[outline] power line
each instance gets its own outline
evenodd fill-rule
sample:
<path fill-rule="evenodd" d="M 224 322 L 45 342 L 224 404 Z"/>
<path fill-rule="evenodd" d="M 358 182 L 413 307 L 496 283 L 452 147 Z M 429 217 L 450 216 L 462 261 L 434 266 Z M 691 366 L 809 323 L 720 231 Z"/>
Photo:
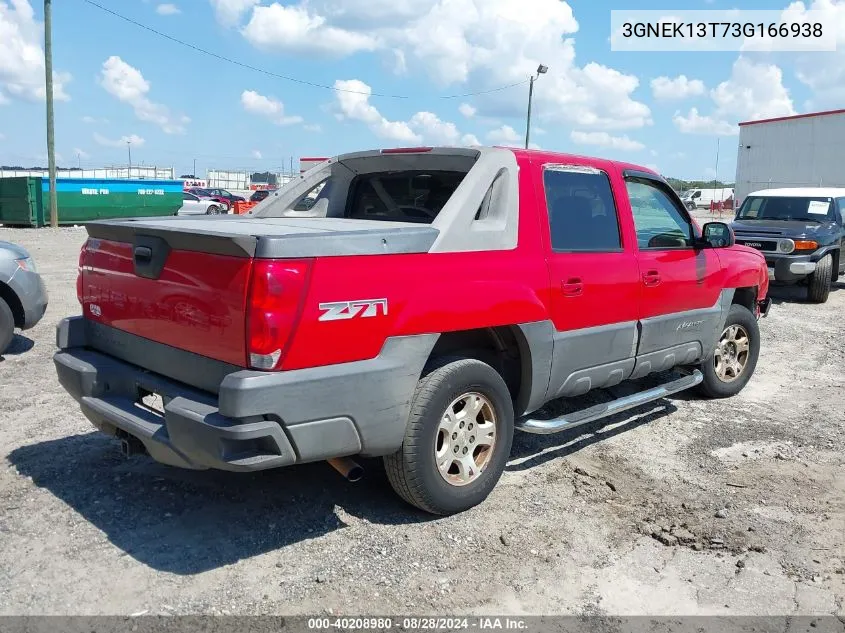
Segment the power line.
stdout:
<path fill-rule="evenodd" d="M 88 4 L 129 23 L 182 46 L 231 64 L 279 79 L 326 90 L 379 97 L 398 99 L 409 99 L 417 97 L 384 93 L 359 91 L 339 88 L 332 86 L 280 74 L 233 59 L 205 49 L 162 32 L 110 9 L 93 0 L 82 0 Z M 521 81 L 486 90 L 459 94 L 435 96 L 439 99 L 455 99 L 483 95 L 501 91 L 528 83 L 529 78 Z"/>

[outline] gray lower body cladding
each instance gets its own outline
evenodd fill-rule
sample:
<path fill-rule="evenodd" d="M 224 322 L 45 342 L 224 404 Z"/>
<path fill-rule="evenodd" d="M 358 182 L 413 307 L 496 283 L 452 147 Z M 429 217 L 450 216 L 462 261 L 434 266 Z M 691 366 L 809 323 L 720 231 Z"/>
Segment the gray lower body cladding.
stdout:
<path fill-rule="evenodd" d="M 110 328 L 109 336 L 80 316 L 61 321 L 56 332 L 60 350 L 53 356 L 60 384 L 79 402 L 83 413 L 99 429 L 111 435 L 129 435 L 141 441 L 154 460 L 184 468 L 250 471 L 350 455 L 379 456 L 394 452 L 402 445 L 411 399 L 420 375 L 438 335 L 425 335 L 390 339 L 375 359 L 309 369 L 269 373 L 241 370 L 227 372 L 230 366 L 220 364 L 192 365 L 198 375 L 191 382 L 208 385 L 214 376 L 222 376 L 215 390 L 204 390 L 145 368 L 156 364 L 154 358 L 166 353 L 168 362 L 177 364 L 179 353 L 184 355 L 180 364 L 191 368 L 194 354 L 149 345 L 143 366 L 97 348 L 107 340 L 110 352 L 131 351 L 145 339 Z M 164 412 L 155 412 L 138 403 L 147 392 L 162 395 Z M 166 375 L 174 376 L 172 364 Z"/>

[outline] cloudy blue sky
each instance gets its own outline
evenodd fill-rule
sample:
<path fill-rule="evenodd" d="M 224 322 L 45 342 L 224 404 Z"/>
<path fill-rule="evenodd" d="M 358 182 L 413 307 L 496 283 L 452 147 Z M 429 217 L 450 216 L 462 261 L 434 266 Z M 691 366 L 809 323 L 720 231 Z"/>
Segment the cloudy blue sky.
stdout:
<path fill-rule="evenodd" d="M 617 158 L 657 168 L 667 176 L 712 179 L 718 138 L 721 149 L 718 177 L 731 181 L 735 171 L 738 121 L 845 107 L 845 0 L 816 0 L 791 4 L 791 10 L 822 9 L 831 28 L 839 28 L 838 53 L 631 53 L 610 51 L 610 10 L 619 6 L 603 0 L 172 0 L 96 0 L 101 4 L 150 27 L 258 69 L 334 88 L 326 89 L 290 81 L 211 58 L 121 20 L 82 0 L 54 1 L 54 55 L 57 151 L 62 165 L 102 166 L 127 162 L 127 140 L 131 140 L 133 162 L 174 166 L 179 174 L 211 167 L 281 170 L 292 157 L 329 155 L 363 148 L 423 144 L 521 144 L 528 90 L 525 84 L 495 92 L 451 98 L 523 81 L 541 61 L 551 69 L 536 85 L 534 141 L 543 148 Z M 43 18 L 41 0 L 0 0 L 0 164 L 46 164 L 44 121 Z M 684 9 L 787 9 L 785 0 L 684 0 Z M 643 1 L 636 8 L 667 9 L 666 2 Z"/>

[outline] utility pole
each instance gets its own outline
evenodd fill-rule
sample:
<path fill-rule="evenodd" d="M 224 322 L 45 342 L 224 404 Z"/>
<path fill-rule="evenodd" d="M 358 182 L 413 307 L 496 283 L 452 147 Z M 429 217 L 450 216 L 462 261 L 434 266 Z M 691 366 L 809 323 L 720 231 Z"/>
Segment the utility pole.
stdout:
<path fill-rule="evenodd" d="M 540 75 L 548 72 L 548 67 L 541 64 L 538 66 L 536 78 L 532 73 L 529 83 L 529 94 L 527 115 L 526 130 L 525 148 L 529 149 L 530 135 L 531 117 L 533 97 L 533 90 L 534 82 L 538 79 Z"/>
<path fill-rule="evenodd" d="M 131 158 L 131 141 L 127 139 L 128 157 L 129 165 L 128 174 L 128 178 L 132 179 L 131 178 L 132 159 Z"/>
<path fill-rule="evenodd" d="M 715 196 L 717 181 L 718 170 L 719 158 L 719 148 L 720 140 L 721 139 L 717 138 L 717 145 L 716 160 L 714 174 L 714 182 L 713 191 Z M 720 200 L 719 209 L 719 216 L 721 220 L 722 214 L 722 205 Z"/>
<path fill-rule="evenodd" d="M 47 128 L 47 144 L 49 177 L 50 225 L 54 228 L 58 226 L 57 195 L 56 190 L 56 173 L 54 127 L 53 79 L 52 64 L 52 0 L 44 0 L 45 55 L 46 106 Z"/>
<path fill-rule="evenodd" d="M 194 159 L 193 162 L 193 169 L 192 174 L 195 179 L 197 178 L 196 173 L 196 159 Z"/>

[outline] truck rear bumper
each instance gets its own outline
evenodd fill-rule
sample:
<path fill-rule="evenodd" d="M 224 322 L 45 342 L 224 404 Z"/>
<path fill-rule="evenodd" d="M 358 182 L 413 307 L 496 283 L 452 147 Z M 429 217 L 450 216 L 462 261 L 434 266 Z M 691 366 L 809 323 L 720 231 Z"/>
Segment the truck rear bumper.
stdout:
<path fill-rule="evenodd" d="M 356 454 L 371 456 L 388 454 L 400 448 L 413 391 L 436 336 L 406 337 L 391 340 L 376 359 L 335 366 L 285 372 L 236 371 L 224 377 L 217 394 L 201 391 L 95 349 L 88 344 L 86 319 L 75 317 L 60 322 L 56 336 L 60 350 L 53 356 L 60 385 L 78 402 L 84 415 L 101 431 L 123 439 L 136 438 L 156 461 L 182 468 L 251 471 Z M 161 397 L 162 407 L 158 410 L 146 405 L 143 398 L 151 393 Z"/>

